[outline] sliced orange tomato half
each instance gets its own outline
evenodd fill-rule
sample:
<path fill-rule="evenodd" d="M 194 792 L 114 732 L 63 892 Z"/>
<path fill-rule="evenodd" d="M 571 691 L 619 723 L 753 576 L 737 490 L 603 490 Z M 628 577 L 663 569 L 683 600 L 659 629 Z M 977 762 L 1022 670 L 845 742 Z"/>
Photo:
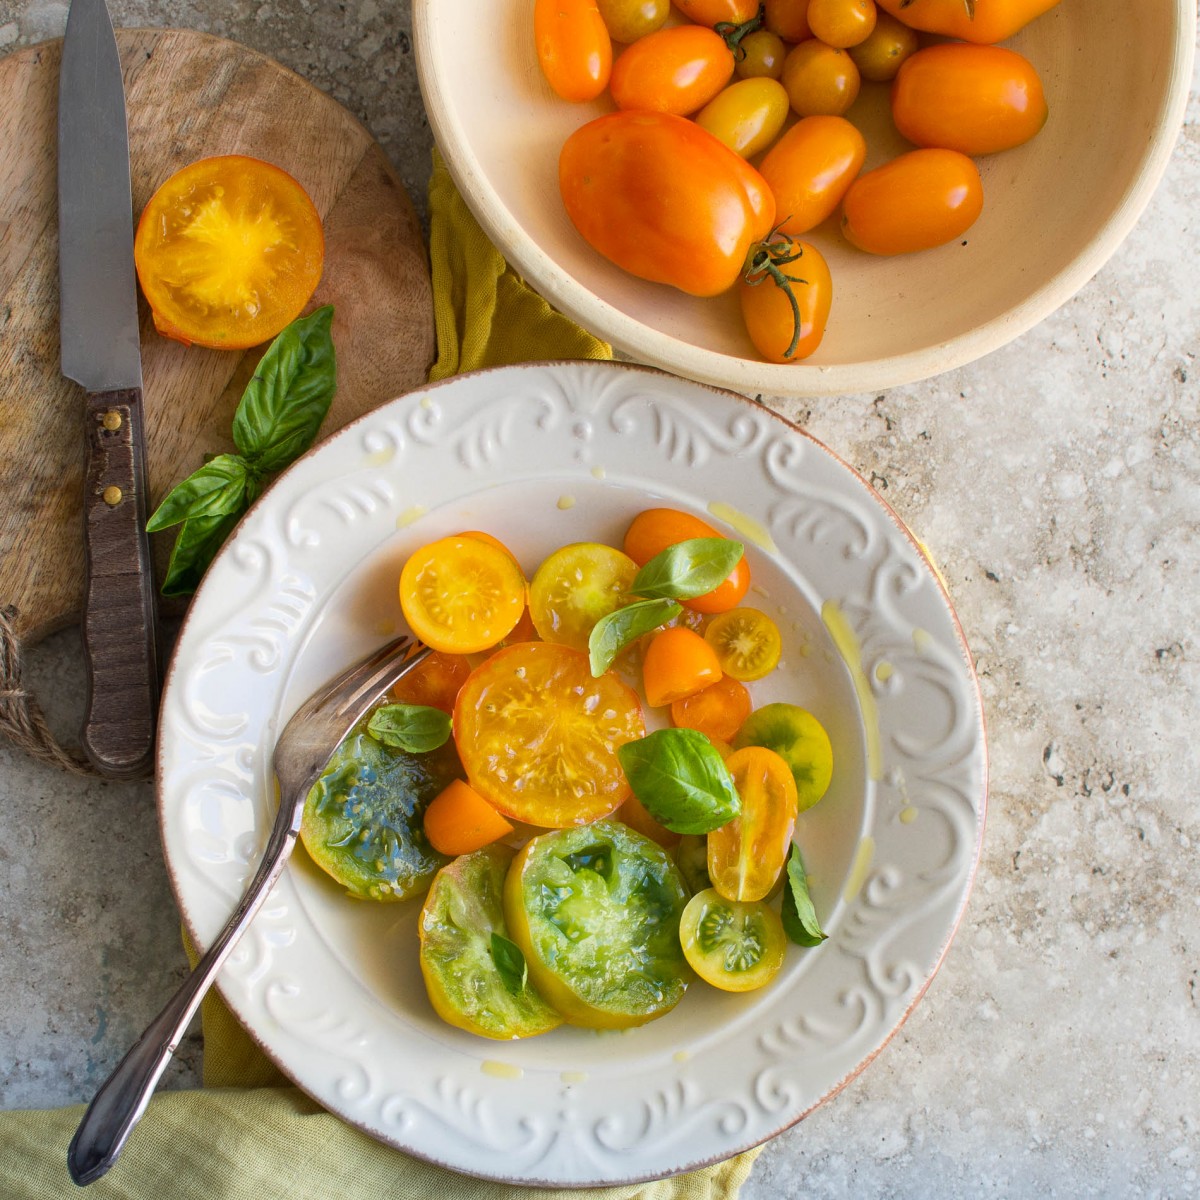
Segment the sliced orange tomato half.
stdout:
<path fill-rule="evenodd" d="M 281 168 L 250 156 L 230 155 L 202 159 L 178 171 L 157 189 L 141 215 L 133 247 L 137 274 L 159 332 L 171 339 L 221 349 L 243 349 L 269 341 L 300 314 L 321 279 L 325 244 L 320 217 L 305 189 Z"/>
<path fill-rule="evenodd" d="M 703 733 L 715 741 L 731 742 L 752 710 L 750 693 L 743 684 L 729 676 L 724 676 L 716 682 L 686 698 L 671 703 L 671 723 L 678 728 L 690 728 Z"/>
<path fill-rule="evenodd" d="M 653 707 L 664 706 L 693 695 L 718 681 L 722 674 L 716 651 L 702 636 L 688 628 L 674 627 L 658 633 L 646 649 L 643 661 L 643 681 L 647 702 Z"/>

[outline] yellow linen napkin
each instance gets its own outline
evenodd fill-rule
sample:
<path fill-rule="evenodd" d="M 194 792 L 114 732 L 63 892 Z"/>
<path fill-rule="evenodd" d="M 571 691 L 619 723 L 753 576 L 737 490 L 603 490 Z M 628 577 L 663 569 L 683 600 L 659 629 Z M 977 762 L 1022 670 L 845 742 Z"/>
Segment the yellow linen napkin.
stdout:
<path fill-rule="evenodd" d="M 750 1171 L 757 1149 L 718 1165 L 663 1181 L 601 1189 L 550 1190 L 515 1187 L 457 1175 L 387 1147 L 326 1112 L 288 1081 L 255 1045 L 214 991 L 202 1003 L 204 1089 L 157 1093 L 115 1167 L 86 1193 L 97 1200 L 418 1200 L 662 1200 L 732 1200 Z M 469 213 L 437 152 L 430 187 L 432 272 L 438 352 L 431 379 L 478 367 L 541 359 L 611 357 L 611 349 L 557 313 L 514 274 Z M 4 1200 L 53 1200 L 80 1195 L 66 1172 L 66 1150 L 85 1109 L 79 1105 L 60 1109 L 0 1112 L 0 1197 Z"/>

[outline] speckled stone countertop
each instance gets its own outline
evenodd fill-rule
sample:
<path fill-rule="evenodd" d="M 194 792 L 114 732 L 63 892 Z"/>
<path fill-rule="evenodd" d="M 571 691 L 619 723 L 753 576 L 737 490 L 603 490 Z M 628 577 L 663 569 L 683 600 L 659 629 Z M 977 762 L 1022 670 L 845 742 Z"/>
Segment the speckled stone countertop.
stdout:
<path fill-rule="evenodd" d="M 1128 242 L 1077 298 L 1016 342 L 963 370 L 883 394 L 777 405 L 856 466 L 919 534 L 940 564 L 978 664 L 989 726 L 992 772 L 989 822 L 973 899 L 943 967 L 913 1016 L 869 1068 L 834 1099 L 767 1147 L 743 1193 L 745 1200 L 858 1196 L 1188 1196 L 1200 1193 L 1200 892 L 1195 883 L 1200 817 L 1196 716 L 1200 713 L 1200 273 L 1200 105 L 1194 88 L 1186 125 L 1165 180 Z M 88 1099 L 186 970 L 149 787 L 81 782 L 31 762 L 0 744 L 0 1106 L 45 1107 Z M 378 136 L 423 212 L 431 139 L 417 90 L 406 0 L 183 0 L 167 9 L 148 0 L 110 0 L 116 24 L 190 26 L 234 39 L 274 56 L 350 107 Z M 66 631 L 32 653 L 31 682 L 64 735 L 78 726 L 82 678 L 77 635 Z M 59 0 L 0 0 L 0 54 L 63 32 L 68 5 Z M 168 1087 L 195 1083 L 200 1047 L 193 1035 L 172 1066 Z"/>

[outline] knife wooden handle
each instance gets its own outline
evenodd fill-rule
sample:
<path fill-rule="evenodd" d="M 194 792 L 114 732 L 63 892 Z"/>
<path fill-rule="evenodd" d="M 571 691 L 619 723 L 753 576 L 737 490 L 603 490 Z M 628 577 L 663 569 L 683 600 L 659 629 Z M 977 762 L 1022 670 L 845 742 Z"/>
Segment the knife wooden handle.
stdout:
<path fill-rule="evenodd" d="M 102 774 L 114 778 L 135 778 L 150 773 L 154 749 L 159 690 L 158 618 L 151 557 L 146 529 L 147 494 L 141 389 L 125 389 L 87 395 L 88 454 L 84 511 L 86 584 L 83 634 L 88 690 L 82 737 L 85 754 Z"/>

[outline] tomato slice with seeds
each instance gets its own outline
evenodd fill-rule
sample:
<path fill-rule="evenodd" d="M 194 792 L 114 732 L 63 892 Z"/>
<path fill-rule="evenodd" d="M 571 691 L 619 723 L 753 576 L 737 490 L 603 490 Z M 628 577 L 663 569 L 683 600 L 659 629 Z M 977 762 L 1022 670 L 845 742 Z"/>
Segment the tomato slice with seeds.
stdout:
<path fill-rule="evenodd" d="M 694 895 L 684 910 L 680 926 L 680 937 L 686 960 L 701 978 L 723 991 L 744 992 L 763 987 L 774 978 L 782 965 L 787 945 L 787 938 L 779 915 L 761 901 L 741 902 L 728 900 L 712 888 Z"/>
<path fill-rule="evenodd" d="M 556 550 L 539 566 L 530 583 L 530 613 L 534 627 L 543 641 L 566 645 L 580 651 L 586 651 L 592 629 L 599 620 L 630 600 L 629 589 L 638 570 L 637 563 L 620 551 L 600 543 L 575 543 Z"/>
<path fill-rule="evenodd" d="M 739 681 L 750 682 L 762 678 L 775 668 L 781 656 L 782 644 L 778 628 L 768 616 L 757 609 L 742 607 L 717 615 L 705 630 L 705 638 L 715 650 L 723 672 Z"/>
<path fill-rule="evenodd" d="M 454 715 L 454 737 L 470 784 L 505 816 L 537 826 L 557 828 L 588 823 L 612 813 L 631 793 L 617 756 L 617 747 L 646 734 L 638 695 L 611 672 L 593 679 L 587 655 L 565 646 L 539 642 L 516 644 L 496 653 L 475 669 L 460 691 Z"/>

